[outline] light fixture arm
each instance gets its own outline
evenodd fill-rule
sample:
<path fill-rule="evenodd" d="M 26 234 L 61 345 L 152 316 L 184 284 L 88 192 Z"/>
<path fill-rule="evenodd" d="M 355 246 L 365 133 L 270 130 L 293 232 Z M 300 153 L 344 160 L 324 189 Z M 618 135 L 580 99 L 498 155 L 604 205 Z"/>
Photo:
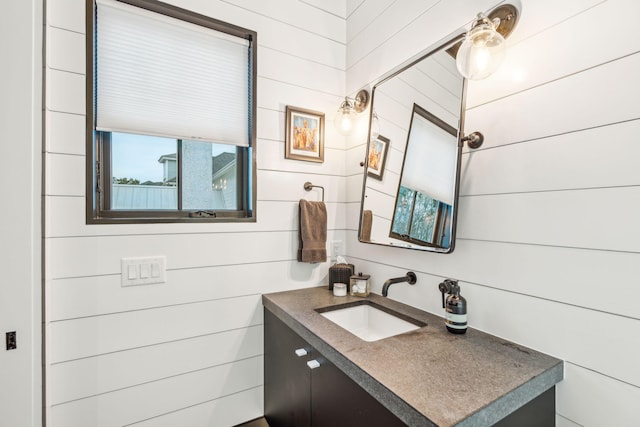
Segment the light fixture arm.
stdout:
<path fill-rule="evenodd" d="M 348 97 L 345 97 L 344 102 L 343 100 L 339 107 L 339 110 L 348 110 L 354 108 L 353 103 L 353 99 Z"/>
<path fill-rule="evenodd" d="M 369 99 L 370 99 L 368 91 L 365 89 L 361 89 L 356 95 L 354 99 L 354 108 L 357 113 L 360 113 L 366 109 L 369 103 Z"/>
<path fill-rule="evenodd" d="M 499 33 L 506 39 L 508 38 L 515 28 L 518 22 L 520 14 L 518 6 L 511 4 L 504 4 L 492 10 L 488 13 L 487 18 L 495 25 L 495 30 Z"/>
<path fill-rule="evenodd" d="M 369 101 L 369 94 L 366 89 L 362 89 L 356 94 L 354 98 L 347 97 L 346 95 L 344 100 L 340 105 L 339 109 L 351 108 L 358 113 L 360 113 L 366 109 L 368 105 Z"/>
<path fill-rule="evenodd" d="M 464 144 L 466 142 L 469 148 L 474 149 L 481 147 L 484 141 L 484 137 L 482 133 L 477 131 L 463 137 L 461 140 Z"/>
<path fill-rule="evenodd" d="M 477 14 L 476 20 L 472 26 L 472 29 L 480 25 L 489 25 L 493 27 L 495 29 L 497 29 L 500 23 L 500 19 L 496 17 L 495 19 L 491 19 L 486 15 L 482 12 L 481 12 Z"/>

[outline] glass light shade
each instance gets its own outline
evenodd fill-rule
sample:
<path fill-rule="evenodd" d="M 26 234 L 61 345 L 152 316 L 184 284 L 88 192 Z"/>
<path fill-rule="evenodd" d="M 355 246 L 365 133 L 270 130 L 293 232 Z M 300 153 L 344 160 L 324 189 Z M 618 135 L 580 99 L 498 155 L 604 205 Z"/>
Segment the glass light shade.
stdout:
<path fill-rule="evenodd" d="M 353 131 L 355 127 L 357 114 L 353 107 L 349 101 L 345 99 L 345 101 L 341 105 L 337 112 L 334 120 L 334 124 L 338 132 L 343 135 L 349 135 Z"/>
<path fill-rule="evenodd" d="M 503 36 L 495 30 L 493 25 L 485 17 L 486 21 L 482 21 L 471 29 L 467 34 L 464 41 L 457 52 L 456 63 L 459 72 L 467 79 L 476 80 L 485 78 L 494 73 L 504 58 L 506 48 L 506 44 Z"/>

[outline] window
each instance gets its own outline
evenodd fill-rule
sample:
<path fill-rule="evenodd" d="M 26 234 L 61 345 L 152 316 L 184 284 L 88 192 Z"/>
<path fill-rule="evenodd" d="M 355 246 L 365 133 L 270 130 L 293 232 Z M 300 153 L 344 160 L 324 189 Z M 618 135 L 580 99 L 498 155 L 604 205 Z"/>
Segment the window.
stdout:
<path fill-rule="evenodd" d="M 121 222 L 235 221 L 255 221 L 255 115 L 256 33 L 153 0 L 94 0 L 89 11 L 93 25 L 93 36 L 88 44 L 87 85 L 89 97 L 87 101 L 87 219 L 88 223 Z"/>

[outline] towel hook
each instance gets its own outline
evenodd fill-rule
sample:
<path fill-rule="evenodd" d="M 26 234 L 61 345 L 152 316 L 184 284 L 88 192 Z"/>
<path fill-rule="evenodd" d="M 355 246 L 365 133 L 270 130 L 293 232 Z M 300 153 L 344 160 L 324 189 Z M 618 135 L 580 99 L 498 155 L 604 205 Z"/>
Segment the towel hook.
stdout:
<path fill-rule="evenodd" d="M 304 188 L 306 191 L 310 191 L 313 187 L 322 189 L 322 202 L 324 202 L 324 187 L 318 185 L 314 185 L 310 182 L 305 182 L 304 184 Z"/>

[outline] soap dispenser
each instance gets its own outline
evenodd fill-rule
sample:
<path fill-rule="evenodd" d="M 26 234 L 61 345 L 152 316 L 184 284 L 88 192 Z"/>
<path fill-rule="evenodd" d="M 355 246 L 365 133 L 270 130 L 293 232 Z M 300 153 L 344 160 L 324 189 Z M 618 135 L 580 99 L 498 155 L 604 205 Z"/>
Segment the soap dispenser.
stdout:
<path fill-rule="evenodd" d="M 467 327 L 467 303 L 465 298 L 460 295 L 460 287 L 457 280 L 447 279 L 439 284 L 439 289 L 442 294 L 442 305 L 445 310 L 445 324 L 448 331 L 454 334 L 462 334 L 466 333 Z M 448 294 L 445 300 L 445 293 Z"/>

